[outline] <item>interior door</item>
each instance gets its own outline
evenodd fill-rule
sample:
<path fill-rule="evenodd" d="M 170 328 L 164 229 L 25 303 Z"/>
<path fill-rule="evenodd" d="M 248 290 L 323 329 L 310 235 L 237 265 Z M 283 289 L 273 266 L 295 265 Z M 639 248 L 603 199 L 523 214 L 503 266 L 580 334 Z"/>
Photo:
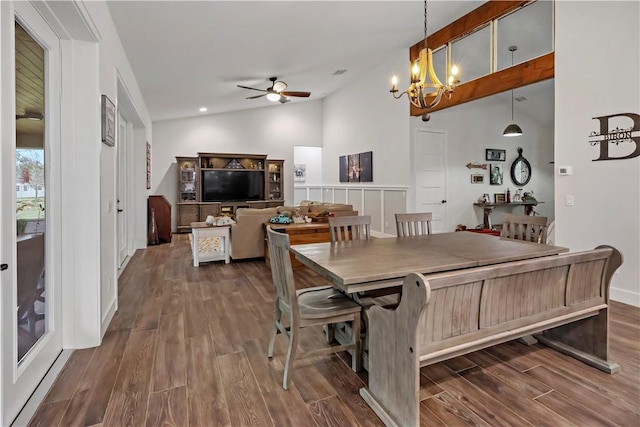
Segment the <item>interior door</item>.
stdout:
<path fill-rule="evenodd" d="M 60 157 L 60 59 L 59 40 L 29 2 L 0 2 L 2 76 L 0 90 L 2 94 L 0 124 L 0 183 L 2 207 L 0 215 L 0 261 L 4 268 L 0 275 L 0 326 L 1 360 L 0 425 L 10 425 L 62 350 L 60 272 Z"/>
<path fill-rule="evenodd" d="M 423 129 L 417 129 L 415 134 L 413 163 L 415 196 L 415 212 L 433 212 L 432 233 L 447 232 L 446 212 L 447 194 L 446 163 L 446 133 Z"/>
<path fill-rule="evenodd" d="M 127 140 L 127 131 L 128 123 L 121 114 L 118 114 L 117 151 L 117 214 L 116 218 L 117 224 L 117 235 L 118 267 L 123 264 L 127 256 L 127 222 L 126 220 L 128 215 L 125 211 L 127 196 L 125 183 L 127 174 L 126 160 Z"/>

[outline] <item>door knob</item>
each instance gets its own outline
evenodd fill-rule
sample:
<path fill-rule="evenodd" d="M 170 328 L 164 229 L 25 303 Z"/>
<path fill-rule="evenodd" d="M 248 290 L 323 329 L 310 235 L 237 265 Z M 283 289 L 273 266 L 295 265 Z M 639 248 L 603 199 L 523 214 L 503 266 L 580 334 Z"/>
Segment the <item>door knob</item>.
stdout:
<path fill-rule="evenodd" d="M 0 271 L 3 271 L 8 269 L 8 264 L 0 264 Z"/>
<path fill-rule="evenodd" d="M 117 209 L 117 211 L 118 213 L 123 212 L 123 209 Z"/>
<path fill-rule="evenodd" d="M 447 204 L 447 200 L 442 200 L 441 203 L 445 204 L 446 202 Z"/>

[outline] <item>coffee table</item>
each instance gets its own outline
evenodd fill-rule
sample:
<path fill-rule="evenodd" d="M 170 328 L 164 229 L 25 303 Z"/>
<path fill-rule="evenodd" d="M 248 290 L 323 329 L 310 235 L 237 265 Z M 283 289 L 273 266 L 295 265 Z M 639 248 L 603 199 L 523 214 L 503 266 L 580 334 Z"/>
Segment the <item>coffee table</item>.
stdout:
<path fill-rule="evenodd" d="M 199 262 L 207 262 L 211 261 L 224 260 L 227 265 L 230 261 L 230 229 L 231 225 L 210 226 L 204 222 L 192 222 L 190 225 L 192 229 L 192 245 L 193 263 L 194 267 L 199 267 Z"/>

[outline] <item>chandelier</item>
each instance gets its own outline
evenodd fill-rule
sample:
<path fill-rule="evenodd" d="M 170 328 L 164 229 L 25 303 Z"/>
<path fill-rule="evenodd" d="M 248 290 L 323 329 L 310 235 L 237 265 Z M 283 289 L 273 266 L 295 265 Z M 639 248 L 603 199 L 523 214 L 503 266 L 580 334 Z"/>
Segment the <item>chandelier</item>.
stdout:
<path fill-rule="evenodd" d="M 411 67 L 411 84 L 407 90 L 398 94 L 397 84 L 398 80 L 395 74 L 392 78 L 392 87 L 390 91 L 393 95 L 395 99 L 399 99 L 402 95 L 407 94 L 411 104 L 420 109 L 427 109 L 435 107 L 441 100 L 443 96 L 449 99 L 459 81 L 457 77 L 459 71 L 456 65 L 452 65 L 445 85 L 438 78 L 433 68 L 432 50 L 428 48 L 427 41 L 427 1 L 424 2 L 424 31 L 423 48 L 420 50 L 418 59 L 414 61 Z M 422 115 L 423 122 L 429 120 L 429 115 L 426 113 Z"/>

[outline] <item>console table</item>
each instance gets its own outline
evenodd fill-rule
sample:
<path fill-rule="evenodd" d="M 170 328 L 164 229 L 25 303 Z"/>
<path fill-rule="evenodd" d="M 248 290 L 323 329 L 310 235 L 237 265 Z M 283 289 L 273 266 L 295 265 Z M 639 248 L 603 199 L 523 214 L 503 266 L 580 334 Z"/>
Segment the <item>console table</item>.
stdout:
<path fill-rule="evenodd" d="M 533 210 L 533 207 L 541 203 L 545 202 L 536 201 L 534 202 L 514 202 L 506 203 L 508 202 L 498 203 L 484 203 L 478 202 L 474 203 L 474 205 L 482 208 L 484 212 L 483 223 L 484 221 L 484 228 L 488 229 L 492 228 L 490 217 L 490 215 L 494 208 L 518 206 L 523 206 L 525 215 L 530 215 Z"/>
<path fill-rule="evenodd" d="M 227 265 L 230 261 L 230 225 L 210 226 L 203 222 L 191 222 L 192 234 L 192 243 L 193 263 L 194 267 L 199 267 L 199 262 L 204 262 L 220 260 L 224 260 Z"/>

